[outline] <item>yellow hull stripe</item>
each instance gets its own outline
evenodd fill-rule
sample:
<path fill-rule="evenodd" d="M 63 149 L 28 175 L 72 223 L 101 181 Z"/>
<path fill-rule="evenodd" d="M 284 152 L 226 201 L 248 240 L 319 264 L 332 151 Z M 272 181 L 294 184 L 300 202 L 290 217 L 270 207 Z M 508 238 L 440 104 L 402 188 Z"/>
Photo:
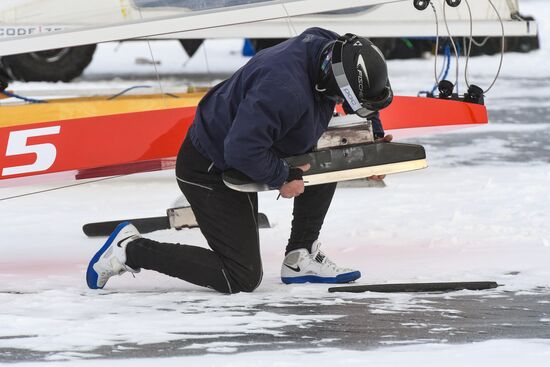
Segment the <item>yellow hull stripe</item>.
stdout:
<path fill-rule="evenodd" d="M 5 127 L 32 124 L 53 121 L 59 121 L 110 115 L 149 111 L 154 110 L 197 106 L 204 93 L 188 93 L 184 94 L 167 95 L 163 96 L 158 94 L 133 96 L 121 96 L 110 101 L 105 97 L 96 97 L 61 99 L 51 100 L 47 103 L 12 105 L 0 105 L 0 128 Z"/>

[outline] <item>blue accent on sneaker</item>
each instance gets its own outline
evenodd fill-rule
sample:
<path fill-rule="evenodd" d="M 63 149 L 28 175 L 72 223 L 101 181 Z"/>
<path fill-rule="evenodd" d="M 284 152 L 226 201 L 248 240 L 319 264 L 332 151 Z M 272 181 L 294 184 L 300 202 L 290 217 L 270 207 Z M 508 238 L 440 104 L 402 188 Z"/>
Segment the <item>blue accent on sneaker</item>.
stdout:
<path fill-rule="evenodd" d="M 322 277 L 314 275 L 301 276 L 295 277 L 282 277 L 282 282 L 286 284 L 296 284 L 309 282 L 310 283 L 347 283 L 356 280 L 361 277 L 361 273 L 358 271 L 354 271 L 348 273 L 340 274 L 335 277 Z"/>
<path fill-rule="evenodd" d="M 98 287 L 97 284 L 98 276 L 97 272 L 93 268 L 93 264 L 94 266 L 103 254 L 110 246 L 115 238 L 123 228 L 130 224 L 129 220 L 119 224 L 112 233 L 109 237 L 105 243 L 94 256 L 91 260 L 89 264 L 87 269 L 86 278 L 87 284 L 90 289 L 101 289 L 104 287 Z"/>

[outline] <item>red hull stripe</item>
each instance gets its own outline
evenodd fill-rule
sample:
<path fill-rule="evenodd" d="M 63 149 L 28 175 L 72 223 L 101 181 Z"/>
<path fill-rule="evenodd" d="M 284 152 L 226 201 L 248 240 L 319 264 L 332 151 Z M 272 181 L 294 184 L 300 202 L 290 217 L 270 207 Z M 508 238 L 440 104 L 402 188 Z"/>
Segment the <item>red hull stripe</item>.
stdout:
<path fill-rule="evenodd" d="M 24 121 L 0 121 L 0 186 L 13 185 L 20 178 L 42 175 L 49 176 L 54 173 L 74 172 L 74 177 L 79 179 L 172 168 L 180 145 L 194 117 L 196 104 L 181 98 L 183 107 L 152 109 L 139 106 L 139 99 L 130 105 L 127 100 L 121 110 L 126 111 L 133 109 L 139 111 L 111 114 L 114 106 L 109 104 L 109 109 L 102 113 L 100 109 L 90 116 L 90 112 L 84 113 L 86 117 L 62 119 L 55 118 L 45 122 L 43 114 L 33 120 L 31 116 Z M 465 125 L 487 123 L 487 114 L 484 106 L 458 102 L 412 97 L 396 97 L 391 106 L 381 113 L 385 129 L 389 130 L 432 126 Z M 0 107 L 3 111 L 14 107 Z M 193 100 L 197 101 L 197 96 L 193 94 Z M 21 109 L 28 106 L 16 106 Z"/>
<path fill-rule="evenodd" d="M 381 111 L 381 118 L 385 129 L 390 130 L 410 128 L 429 127 L 455 125 L 471 125 L 484 124 L 488 123 L 488 117 L 486 107 L 482 105 L 439 99 L 420 97 L 395 97 L 394 102 L 387 108 Z"/>

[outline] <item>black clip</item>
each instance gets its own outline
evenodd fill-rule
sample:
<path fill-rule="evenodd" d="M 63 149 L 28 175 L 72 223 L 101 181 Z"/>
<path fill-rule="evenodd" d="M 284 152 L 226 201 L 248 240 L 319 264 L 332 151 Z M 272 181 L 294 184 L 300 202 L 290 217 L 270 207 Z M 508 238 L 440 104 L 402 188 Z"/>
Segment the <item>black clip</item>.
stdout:
<path fill-rule="evenodd" d="M 446 3 L 451 7 L 457 7 L 459 4 L 460 6 L 461 0 L 446 0 Z"/>
<path fill-rule="evenodd" d="M 465 102 L 467 102 L 484 105 L 484 93 L 483 89 L 476 85 L 473 84 L 469 86 L 467 94 L 465 94 L 464 99 Z"/>
<path fill-rule="evenodd" d="M 430 2 L 430 0 L 413 0 L 413 4 L 416 9 L 419 10 L 424 10 L 429 6 Z"/>
<path fill-rule="evenodd" d="M 439 94 L 439 98 L 444 99 L 452 98 L 454 89 L 454 84 L 451 82 L 447 80 L 441 80 L 438 84 Z"/>

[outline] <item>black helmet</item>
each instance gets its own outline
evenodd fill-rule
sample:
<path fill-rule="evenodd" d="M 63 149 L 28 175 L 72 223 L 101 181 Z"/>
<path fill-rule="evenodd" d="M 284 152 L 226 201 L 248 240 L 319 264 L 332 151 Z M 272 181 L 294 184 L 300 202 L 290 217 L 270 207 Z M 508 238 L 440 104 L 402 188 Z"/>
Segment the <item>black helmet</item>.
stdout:
<path fill-rule="evenodd" d="M 372 113 L 386 107 L 392 102 L 393 94 L 388 78 L 387 67 L 383 54 L 370 40 L 351 34 L 347 34 L 334 41 L 329 43 L 321 53 L 320 73 L 316 89 L 330 98 L 337 98 L 344 99 L 355 113 L 365 118 Z"/>

